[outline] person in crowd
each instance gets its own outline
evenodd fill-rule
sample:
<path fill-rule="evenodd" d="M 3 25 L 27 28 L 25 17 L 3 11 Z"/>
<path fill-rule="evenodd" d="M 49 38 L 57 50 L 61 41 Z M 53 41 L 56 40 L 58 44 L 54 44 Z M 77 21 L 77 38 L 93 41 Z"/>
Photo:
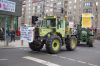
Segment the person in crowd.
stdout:
<path fill-rule="evenodd" d="M 20 29 L 19 27 L 16 31 L 16 35 L 19 36 L 20 36 Z"/>
<path fill-rule="evenodd" d="M 0 28 L 0 40 L 4 40 L 4 32 L 3 28 Z"/>
<path fill-rule="evenodd" d="M 11 41 L 15 41 L 15 31 L 13 30 L 10 31 Z"/>

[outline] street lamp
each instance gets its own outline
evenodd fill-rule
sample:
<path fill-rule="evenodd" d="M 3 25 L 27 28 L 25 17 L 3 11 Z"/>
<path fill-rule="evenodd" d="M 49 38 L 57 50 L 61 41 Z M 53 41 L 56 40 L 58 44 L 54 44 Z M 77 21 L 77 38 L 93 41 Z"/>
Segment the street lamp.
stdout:
<path fill-rule="evenodd" d="M 98 23 L 98 4 L 100 3 L 96 2 L 96 29 L 97 31 Z M 96 33 L 97 35 L 97 32 Z"/>

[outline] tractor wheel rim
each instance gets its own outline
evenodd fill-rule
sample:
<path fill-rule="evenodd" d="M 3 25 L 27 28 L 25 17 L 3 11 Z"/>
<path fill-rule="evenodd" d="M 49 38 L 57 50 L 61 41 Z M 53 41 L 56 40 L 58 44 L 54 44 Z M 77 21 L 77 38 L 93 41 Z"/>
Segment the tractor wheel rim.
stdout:
<path fill-rule="evenodd" d="M 57 39 L 53 41 L 52 46 L 53 50 L 57 51 L 59 49 L 60 45 L 59 39 L 58 41 Z"/>
<path fill-rule="evenodd" d="M 76 41 L 77 40 L 73 39 L 71 41 L 71 47 L 72 49 L 76 48 Z"/>

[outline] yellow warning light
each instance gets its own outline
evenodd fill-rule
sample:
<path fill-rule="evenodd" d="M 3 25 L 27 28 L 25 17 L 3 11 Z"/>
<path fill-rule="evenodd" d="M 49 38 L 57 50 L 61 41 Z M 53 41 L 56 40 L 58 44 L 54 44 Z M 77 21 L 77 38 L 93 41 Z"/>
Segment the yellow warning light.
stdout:
<path fill-rule="evenodd" d="M 56 18 L 56 16 L 53 17 Z"/>
<path fill-rule="evenodd" d="M 44 19 L 46 18 L 45 16 Z"/>

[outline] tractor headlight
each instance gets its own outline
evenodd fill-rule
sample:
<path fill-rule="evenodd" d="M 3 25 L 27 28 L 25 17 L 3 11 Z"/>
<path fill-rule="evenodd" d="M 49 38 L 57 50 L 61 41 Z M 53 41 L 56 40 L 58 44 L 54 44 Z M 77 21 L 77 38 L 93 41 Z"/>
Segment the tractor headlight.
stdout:
<path fill-rule="evenodd" d="M 56 16 L 53 17 L 56 18 Z"/>
<path fill-rule="evenodd" d="M 46 18 L 45 16 L 44 19 Z"/>

